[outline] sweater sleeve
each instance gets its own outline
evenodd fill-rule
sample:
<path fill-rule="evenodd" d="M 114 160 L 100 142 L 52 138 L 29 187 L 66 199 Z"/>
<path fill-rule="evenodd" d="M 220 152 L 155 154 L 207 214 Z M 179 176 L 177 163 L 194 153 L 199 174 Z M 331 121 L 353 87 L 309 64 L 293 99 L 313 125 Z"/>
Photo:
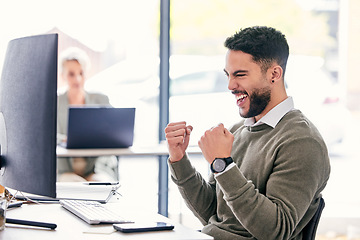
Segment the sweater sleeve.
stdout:
<path fill-rule="evenodd" d="M 173 181 L 178 187 L 180 192 L 186 203 L 189 208 L 200 221 L 203 225 L 207 224 L 210 217 L 216 213 L 216 197 L 215 186 L 214 181 L 205 181 L 199 172 L 194 169 L 189 160 L 186 154 L 181 161 L 173 163 L 169 163 L 171 173 L 171 177 Z"/>
<path fill-rule="evenodd" d="M 271 173 L 266 184 L 266 193 L 259 193 L 252 182 L 247 180 L 238 167 L 232 168 L 224 174 L 215 177 L 224 196 L 224 199 L 239 222 L 257 239 L 288 239 L 304 216 L 313 200 L 320 192 L 324 187 L 328 177 L 328 168 L 323 166 L 328 166 L 326 153 L 323 148 L 315 139 L 307 138 L 293 140 L 278 148 L 276 154 L 276 159 Z"/>

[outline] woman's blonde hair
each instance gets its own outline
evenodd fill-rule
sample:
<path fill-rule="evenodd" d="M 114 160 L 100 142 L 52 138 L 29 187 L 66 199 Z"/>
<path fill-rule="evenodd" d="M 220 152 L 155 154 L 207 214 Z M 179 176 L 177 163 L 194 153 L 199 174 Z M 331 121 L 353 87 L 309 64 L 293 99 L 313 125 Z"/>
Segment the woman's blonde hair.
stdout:
<path fill-rule="evenodd" d="M 78 62 L 82 67 L 85 74 L 90 68 L 90 60 L 86 52 L 79 48 L 75 47 L 69 47 L 60 54 L 59 61 L 59 72 L 63 72 L 63 69 L 65 62 L 74 60 Z"/>

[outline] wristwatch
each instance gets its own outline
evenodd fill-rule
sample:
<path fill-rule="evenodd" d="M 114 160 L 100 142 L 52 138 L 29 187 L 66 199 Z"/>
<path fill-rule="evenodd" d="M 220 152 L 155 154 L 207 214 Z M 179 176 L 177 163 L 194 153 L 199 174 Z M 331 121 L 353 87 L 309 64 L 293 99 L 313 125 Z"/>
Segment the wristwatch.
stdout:
<path fill-rule="evenodd" d="M 228 158 L 215 158 L 213 162 L 211 163 L 210 168 L 213 173 L 219 173 L 224 171 L 229 164 L 233 162 L 232 158 L 230 157 L 226 157 Z"/>

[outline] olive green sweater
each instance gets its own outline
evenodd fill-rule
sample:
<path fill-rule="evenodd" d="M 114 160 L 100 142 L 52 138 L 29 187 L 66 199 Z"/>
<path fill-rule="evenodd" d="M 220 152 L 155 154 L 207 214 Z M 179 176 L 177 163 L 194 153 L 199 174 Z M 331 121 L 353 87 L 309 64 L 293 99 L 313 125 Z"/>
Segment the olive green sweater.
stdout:
<path fill-rule="evenodd" d="M 242 121 L 229 130 L 234 134 L 234 141 L 231 155 L 236 165 L 225 172 L 217 175 L 211 174 L 208 182 L 192 167 L 187 155 L 178 162 L 169 164 L 173 180 L 178 186 L 180 191 L 188 206 L 205 227 L 201 231 L 218 239 L 227 239 L 231 240 L 242 239 L 302 239 L 302 230 L 312 217 L 317 209 L 321 192 L 324 188 L 330 175 L 330 165 L 326 146 L 315 126 L 298 110 L 292 110 L 286 114 L 274 128 L 265 124 L 253 127 L 245 127 Z"/>

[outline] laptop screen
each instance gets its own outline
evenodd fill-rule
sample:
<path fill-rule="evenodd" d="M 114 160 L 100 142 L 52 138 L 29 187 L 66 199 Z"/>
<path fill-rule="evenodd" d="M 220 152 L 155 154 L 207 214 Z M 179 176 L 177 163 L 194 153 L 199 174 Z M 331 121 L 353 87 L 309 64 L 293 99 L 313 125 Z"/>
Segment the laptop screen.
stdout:
<path fill-rule="evenodd" d="M 126 148 L 132 146 L 133 142 L 134 132 L 135 108 L 122 108 L 100 107 L 70 107 L 69 110 L 68 131 L 67 140 L 67 148 Z"/>

